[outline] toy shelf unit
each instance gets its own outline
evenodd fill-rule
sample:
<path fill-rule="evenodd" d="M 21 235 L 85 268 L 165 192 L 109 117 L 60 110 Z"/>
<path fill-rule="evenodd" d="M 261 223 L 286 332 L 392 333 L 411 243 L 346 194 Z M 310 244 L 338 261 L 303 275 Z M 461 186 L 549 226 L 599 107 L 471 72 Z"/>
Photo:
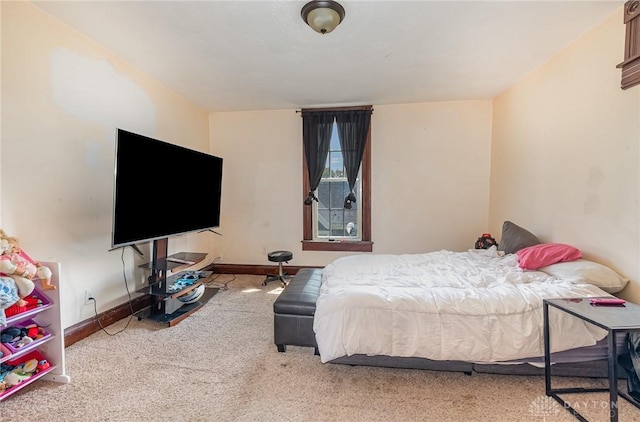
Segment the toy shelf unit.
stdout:
<path fill-rule="evenodd" d="M 167 239 L 154 240 L 153 251 L 153 258 L 151 262 L 140 265 L 139 267 L 151 270 L 151 274 L 148 278 L 148 285 L 136 291 L 148 294 L 154 299 L 152 305 L 136 313 L 139 320 L 144 318 L 164 323 L 170 326 L 175 325 L 199 309 L 216 293 L 218 289 L 205 288 L 204 284 L 213 273 L 209 271 L 182 271 L 206 259 L 207 253 L 182 252 L 170 255 L 167 254 Z M 170 271 L 173 275 L 167 275 Z"/>
<path fill-rule="evenodd" d="M 0 393 L 0 401 L 4 400 L 25 387 L 40 379 L 63 383 L 69 383 L 71 379 L 66 373 L 64 346 L 64 333 L 61 325 L 60 302 L 60 264 L 56 262 L 40 262 L 52 271 L 51 284 L 57 288 L 44 291 L 39 288 L 39 281 L 35 282 L 36 286 L 32 294 L 27 297 L 37 306 L 29 307 L 25 311 L 6 316 L 6 327 L 0 326 L 2 330 L 14 327 L 20 329 L 34 325 L 39 327 L 39 335 L 36 340 L 28 343 L 18 342 L 0 343 L 0 377 L 4 378 L 11 377 L 11 386 L 6 386 Z"/>

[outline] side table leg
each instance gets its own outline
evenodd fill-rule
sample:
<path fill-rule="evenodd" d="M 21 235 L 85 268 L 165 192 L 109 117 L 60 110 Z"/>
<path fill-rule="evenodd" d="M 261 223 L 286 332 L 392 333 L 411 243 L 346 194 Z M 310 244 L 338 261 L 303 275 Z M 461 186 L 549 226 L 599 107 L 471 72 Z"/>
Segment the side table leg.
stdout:
<path fill-rule="evenodd" d="M 543 326 L 544 332 L 544 342 L 545 364 L 545 385 L 546 395 L 549 396 L 551 395 L 551 381 L 550 366 L 551 368 L 550 359 L 550 344 L 549 321 L 549 306 L 546 302 L 543 305 L 543 314 L 544 322 Z"/>
<path fill-rule="evenodd" d="M 616 332 L 612 330 L 609 330 L 608 335 L 608 373 L 609 383 L 610 401 L 609 405 L 610 413 L 610 422 L 618 422 L 618 399 L 617 376 L 617 355 Z"/>

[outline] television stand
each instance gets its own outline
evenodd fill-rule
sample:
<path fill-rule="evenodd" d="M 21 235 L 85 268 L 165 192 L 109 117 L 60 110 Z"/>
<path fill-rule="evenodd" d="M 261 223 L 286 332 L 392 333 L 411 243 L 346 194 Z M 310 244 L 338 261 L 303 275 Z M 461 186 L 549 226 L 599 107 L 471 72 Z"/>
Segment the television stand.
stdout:
<path fill-rule="evenodd" d="M 192 285 L 175 293 L 162 291 L 164 290 L 158 286 L 161 283 L 155 283 L 137 291 L 149 294 L 155 297 L 154 304 L 136 313 L 138 320 L 144 319 L 148 319 L 166 324 L 171 327 L 177 324 L 181 321 L 201 308 L 217 293 L 219 289 L 205 288 L 204 293 L 196 302 L 190 303 L 182 303 L 177 297 L 185 295 L 205 283 L 202 281 L 198 281 Z M 178 273 L 173 276 L 181 277 L 183 273 Z"/>
<path fill-rule="evenodd" d="M 139 268 L 149 269 L 159 271 L 178 271 L 184 268 L 185 269 L 202 261 L 206 258 L 207 254 L 205 253 L 181 252 L 168 256 L 164 255 L 164 257 L 159 257 L 153 261 L 139 265 Z"/>
<path fill-rule="evenodd" d="M 153 261 L 138 266 L 142 268 L 151 269 L 151 274 L 148 278 L 149 284 L 136 292 L 145 293 L 152 296 L 153 302 L 150 306 L 136 313 L 139 320 L 143 318 L 165 323 L 169 326 L 175 325 L 199 309 L 212 297 L 217 293 L 219 289 L 209 288 L 204 288 L 204 294 L 196 301 L 183 302 L 179 298 L 188 298 L 189 293 L 204 285 L 212 275 L 212 271 L 184 271 L 190 266 L 203 261 L 207 254 L 203 253 L 182 252 L 167 256 L 167 239 L 154 240 L 153 251 Z M 166 276 L 169 271 L 175 272 L 170 276 Z"/>

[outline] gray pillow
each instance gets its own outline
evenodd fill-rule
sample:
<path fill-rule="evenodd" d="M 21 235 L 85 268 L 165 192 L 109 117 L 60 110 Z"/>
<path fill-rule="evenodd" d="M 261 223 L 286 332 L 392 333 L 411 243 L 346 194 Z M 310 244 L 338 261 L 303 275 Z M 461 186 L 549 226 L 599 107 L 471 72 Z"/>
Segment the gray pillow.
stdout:
<path fill-rule="evenodd" d="M 536 245 L 541 243 L 535 235 L 521 227 L 509 221 L 504 221 L 502 230 L 502 234 L 499 245 L 499 250 L 505 251 L 505 254 L 512 254 L 523 248 Z"/>

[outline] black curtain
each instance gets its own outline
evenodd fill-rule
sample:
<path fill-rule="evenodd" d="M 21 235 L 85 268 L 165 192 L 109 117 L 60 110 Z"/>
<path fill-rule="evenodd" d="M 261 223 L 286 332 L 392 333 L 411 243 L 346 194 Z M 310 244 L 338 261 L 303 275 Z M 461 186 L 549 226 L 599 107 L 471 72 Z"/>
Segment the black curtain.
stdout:
<path fill-rule="evenodd" d="M 354 190 L 366 143 L 371 117 L 372 110 L 351 110 L 347 111 L 337 111 L 335 115 L 337 128 L 349 186 L 349 192 L 344 202 L 344 208 L 348 209 L 352 209 L 352 203 L 357 201 L 353 190 Z"/>
<path fill-rule="evenodd" d="M 307 165 L 310 188 L 308 195 L 304 202 L 305 205 L 311 205 L 313 200 L 318 201 L 314 193 L 320 183 L 325 166 L 329 149 L 334 118 L 334 113 L 325 111 L 302 111 L 303 127 L 303 135 L 304 153 Z"/>

